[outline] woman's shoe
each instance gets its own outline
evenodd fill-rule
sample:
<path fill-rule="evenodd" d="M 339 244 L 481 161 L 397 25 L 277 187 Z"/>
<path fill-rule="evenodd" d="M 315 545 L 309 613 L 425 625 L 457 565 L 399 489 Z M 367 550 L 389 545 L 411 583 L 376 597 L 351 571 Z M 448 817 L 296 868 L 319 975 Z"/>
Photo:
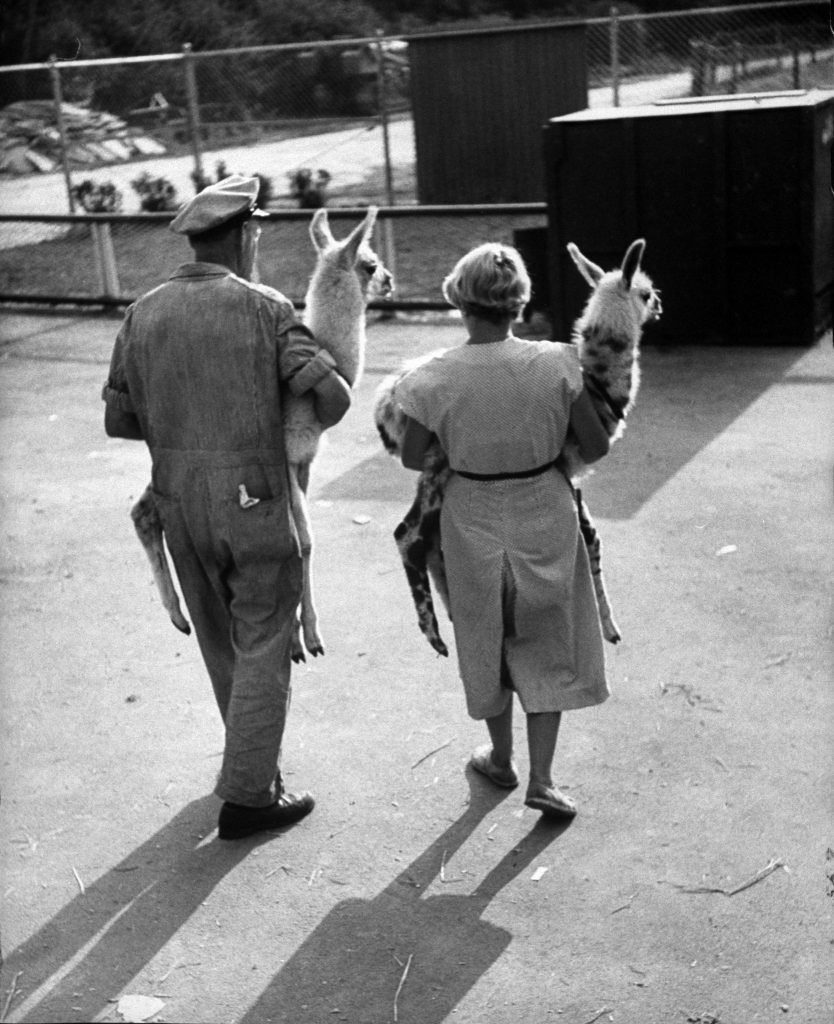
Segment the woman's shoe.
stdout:
<path fill-rule="evenodd" d="M 492 748 L 488 744 L 476 749 L 470 758 L 469 765 L 476 771 L 485 776 L 494 784 L 503 788 L 514 788 L 519 784 L 519 780 L 514 762 L 511 760 L 509 766 L 501 767 L 495 764 L 492 758 Z"/>
<path fill-rule="evenodd" d="M 529 788 L 525 800 L 525 805 L 540 812 L 545 816 L 555 818 L 573 818 L 577 812 L 577 805 L 572 799 L 554 787 L 537 786 Z"/>

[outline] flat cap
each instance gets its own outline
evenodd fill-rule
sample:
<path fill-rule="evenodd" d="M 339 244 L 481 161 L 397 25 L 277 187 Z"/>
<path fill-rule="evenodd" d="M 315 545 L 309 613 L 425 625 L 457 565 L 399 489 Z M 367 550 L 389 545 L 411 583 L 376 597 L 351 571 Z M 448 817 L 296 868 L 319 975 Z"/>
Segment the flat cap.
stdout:
<path fill-rule="evenodd" d="M 252 216 L 267 216 L 264 212 L 257 209 L 256 201 L 260 185 L 258 177 L 233 174 L 205 188 L 189 201 L 182 205 L 169 226 L 171 231 L 188 236 L 197 235 L 215 228 L 247 212 Z"/>

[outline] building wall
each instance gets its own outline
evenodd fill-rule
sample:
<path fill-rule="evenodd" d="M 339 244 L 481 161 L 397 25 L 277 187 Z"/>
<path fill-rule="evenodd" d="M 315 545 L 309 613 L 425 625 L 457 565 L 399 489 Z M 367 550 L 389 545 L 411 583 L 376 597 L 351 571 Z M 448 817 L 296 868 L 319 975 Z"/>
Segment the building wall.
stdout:
<path fill-rule="evenodd" d="M 439 34 L 409 38 L 409 45 L 419 201 L 426 204 L 520 202 L 543 201 L 546 193 L 542 151 L 543 128 L 548 119 L 587 107 L 587 82 L 584 25 L 579 25 L 532 27 Z"/>

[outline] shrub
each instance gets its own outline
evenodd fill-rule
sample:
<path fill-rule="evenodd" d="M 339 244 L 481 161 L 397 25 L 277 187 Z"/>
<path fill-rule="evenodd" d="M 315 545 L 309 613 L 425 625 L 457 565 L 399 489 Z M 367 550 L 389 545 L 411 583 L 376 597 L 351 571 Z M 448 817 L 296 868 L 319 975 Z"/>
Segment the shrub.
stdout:
<path fill-rule="evenodd" d="M 86 179 L 71 188 L 72 198 L 88 213 L 115 213 L 122 210 L 122 194 L 112 182 L 97 183 L 90 179 Z"/>
<path fill-rule="evenodd" d="M 177 194 L 174 185 L 167 179 L 163 177 L 152 177 L 150 173 L 145 171 L 137 178 L 131 181 L 131 185 L 140 198 L 140 207 L 143 211 L 152 212 L 174 211 L 178 206 Z"/>
<path fill-rule="evenodd" d="M 308 168 L 301 168 L 288 174 L 291 193 L 301 209 L 312 209 L 326 206 L 326 189 L 332 177 L 326 170 L 318 169 L 314 180 L 312 170 Z"/>
<path fill-rule="evenodd" d="M 214 184 L 222 180 L 230 174 L 224 161 L 220 160 L 215 163 L 215 175 L 213 179 L 205 174 L 201 175 L 194 171 L 190 175 L 195 187 L 195 193 L 199 193 L 203 189 L 209 185 Z M 270 177 L 253 171 L 253 175 L 259 179 L 259 188 L 257 196 L 258 207 L 265 208 L 275 195 L 274 183 Z"/>

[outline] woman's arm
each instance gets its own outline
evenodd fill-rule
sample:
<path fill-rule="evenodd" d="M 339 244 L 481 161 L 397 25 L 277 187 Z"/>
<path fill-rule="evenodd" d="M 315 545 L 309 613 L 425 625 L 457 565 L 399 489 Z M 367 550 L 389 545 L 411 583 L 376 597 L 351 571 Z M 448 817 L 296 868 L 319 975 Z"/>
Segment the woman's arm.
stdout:
<path fill-rule="evenodd" d="M 413 470 L 422 471 L 426 452 L 435 438 L 433 433 L 419 422 L 407 416 L 401 452 L 401 460 L 404 467 Z"/>
<path fill-rule="evenodd" d="M 569 424 L 572 433 L 578 443 L 580 455 L 587 465 L 597 461 L 609 452 L 610 446 L 610 438 L 594 408 L 592 401 L 587 391 L 583 388 L 581 393 L 574 402 L 571 408 Z"/>

